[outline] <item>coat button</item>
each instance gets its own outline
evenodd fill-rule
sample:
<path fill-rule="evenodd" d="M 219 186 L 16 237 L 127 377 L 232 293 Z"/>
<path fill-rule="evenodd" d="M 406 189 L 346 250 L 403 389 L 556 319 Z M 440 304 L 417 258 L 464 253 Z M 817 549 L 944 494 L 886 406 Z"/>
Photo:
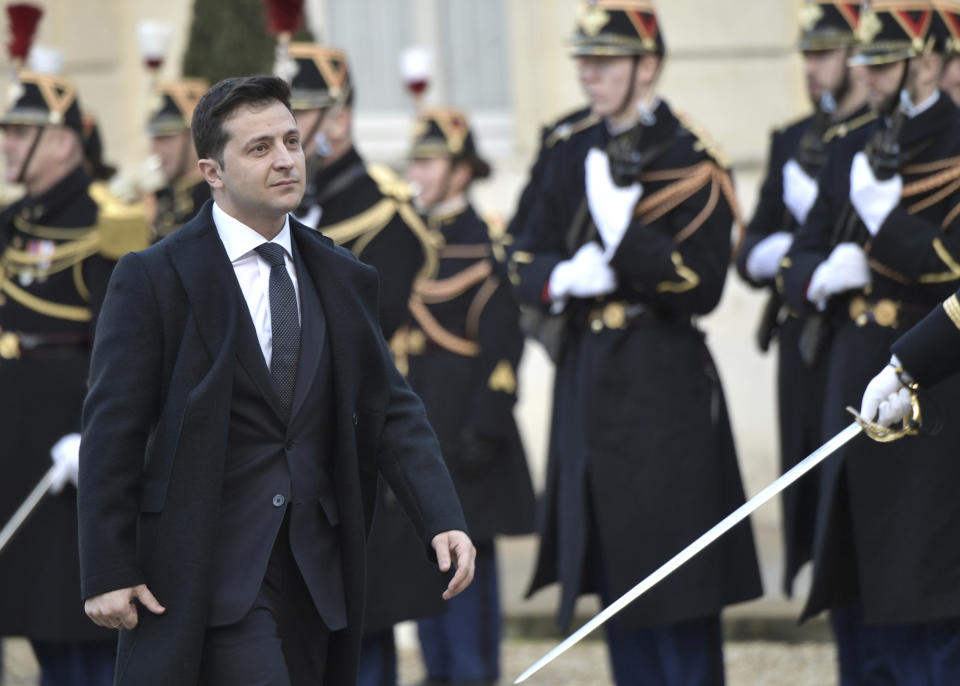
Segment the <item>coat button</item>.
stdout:
<path fill-rule="evenodd" d="M 359 422 L 358 414 L 354 413 L 352 415 L 352 421 L 355 426 L 357 426 Z"/>
<path fill-rule="evenodd" d="M 278 508 L 284 505 L 285 501 L 285 496 L 278 494 L 273 497 L 272 502 L 273 505 Z"/>

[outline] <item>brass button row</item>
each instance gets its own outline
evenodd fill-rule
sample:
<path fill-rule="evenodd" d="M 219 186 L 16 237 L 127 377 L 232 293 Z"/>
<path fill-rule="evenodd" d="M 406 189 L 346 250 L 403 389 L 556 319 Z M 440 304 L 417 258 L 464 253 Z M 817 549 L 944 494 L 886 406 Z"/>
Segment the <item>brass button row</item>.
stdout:
<path fill-rule="evenodd" d="M 627 307 L 625 303 L 619 302 L 612 302 L 607 304 L 601 309 L 592 310 L 588 316 L 588 321 L 590 329 L 593 333 L 598 333 L 606 329 L 618 330 L 626 328 L 627 322 Z"/>
<path fill-rule="evenodd" d="M 11 360 L 20 358 L 21 354 L 19 336 L 15 333 L 3 330 L 0 334 L 0 359 Z"/>
<path fill-rule="evenodd" d="M 888 328 L 898 328 L 898 318 L 900 307 L 899 303 L 889 299 L 880 299 L 872 303 L 862 296 L 856 296 L 851 301 L 849 308 L 849 316 L 859 328 L 867 325 L 871 320 L 880 326 Z"/>

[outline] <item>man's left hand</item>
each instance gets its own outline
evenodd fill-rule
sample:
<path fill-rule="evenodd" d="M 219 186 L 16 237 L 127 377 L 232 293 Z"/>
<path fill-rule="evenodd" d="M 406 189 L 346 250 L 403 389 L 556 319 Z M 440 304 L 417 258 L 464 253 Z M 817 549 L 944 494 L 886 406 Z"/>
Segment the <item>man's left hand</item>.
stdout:
<path fill-rule="evenodd" d="M 466 589 L 472 581 L 474 574 L 476 550 L 467 534 L 463 531 L 453 530 L 437 534 L 432 540 L 432 546 L 435 550 L 440 571 L 445 572 L 449 571 L 452 564 L 456 569 L 455 573 L 443 595 L 443 600 L 448 600 Z"/>
<path fill-rule="evenodd" d="M 876 178 L 865 153 L 861 151 L 855 155 L 850 174 L 850 200 L 860 218 L 872 236 L 877 234 L 881 226 L 893 210 L 899 203 L 903 187 L 901 175 L 896 175 L 889 179 L 882 181 Z"/>

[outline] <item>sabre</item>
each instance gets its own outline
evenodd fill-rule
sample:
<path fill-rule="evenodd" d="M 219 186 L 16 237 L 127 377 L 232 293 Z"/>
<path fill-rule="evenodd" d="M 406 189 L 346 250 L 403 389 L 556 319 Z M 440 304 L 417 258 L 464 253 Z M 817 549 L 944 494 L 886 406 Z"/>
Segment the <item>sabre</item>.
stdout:
<path fill-rule="evenodd" d="M 796 465 L 763 489 L 615 601 L 604 609 L 521 674 L 513 683 L 518 684 L 526 680 L 603 624 L 629 604 L 664 579 L 762 506 L 819 464 L 864 430 L 859 420 L 849 425 Z"/>
<path fill-rule="evenodd" d="M 33 489 L 24 501 L 0 531 L 0 554 L 33 512 L 49 490 L 54 478 L 57 467 L 54 463 Z"/>

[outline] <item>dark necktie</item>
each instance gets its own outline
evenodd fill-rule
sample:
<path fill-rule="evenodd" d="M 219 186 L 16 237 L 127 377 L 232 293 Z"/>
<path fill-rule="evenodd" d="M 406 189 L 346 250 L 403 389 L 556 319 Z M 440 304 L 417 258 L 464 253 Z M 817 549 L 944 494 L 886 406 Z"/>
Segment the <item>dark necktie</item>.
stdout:
<path fill-rule="evenodd" d="M 288 416 L 292 403 L 300 346 L 301 332 L 294 286 L 285 265 L 283 246 L 273 243 L 264 243 L 255 249 L 260 256 L 264 258 L 271 268 L 269 283 L 269 294 L 272 335 L 272 352 L 270 366 L 270 375 L 280 399 L 283 410 Z"/>

